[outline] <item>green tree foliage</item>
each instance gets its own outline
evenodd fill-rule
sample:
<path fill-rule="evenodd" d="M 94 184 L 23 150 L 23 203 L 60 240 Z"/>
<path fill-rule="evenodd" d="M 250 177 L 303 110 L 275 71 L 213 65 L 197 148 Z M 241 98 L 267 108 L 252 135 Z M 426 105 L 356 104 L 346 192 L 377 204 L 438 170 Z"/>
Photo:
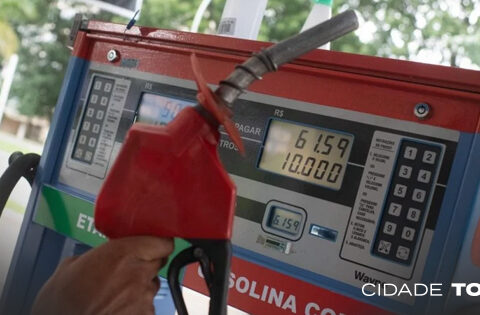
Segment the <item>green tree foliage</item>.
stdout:
<path fill-rule="evenodd" d="M 421 61 L 431 57 L 430 62 L 454 66 L 471 67 L 480 66 L 480 34 L 478 30 L 480 10 L 480 2 L 476 0 L 461 0 L 457 1 L 443 0 L 334 0 L 333 14 L 352 8 L 359 12 L 363 21 L 361 29 L 332 43 L 333 50 Z M 126 20 L 104 12 L 97 12 L 75 0 L 0 0 L 0 27 L 3 23 L 9 26 L 11 37 L 13 29 L 20 41 L 18 51 L 20 62 L 12 93 L 14 99 L 20 112 L 29 115 L 51 116 L 59 91 L 70 53 L 65 46 L 73 16 L 69 12 L 73 9 L 85 13 L 97 19 L 126 23 Z M 311 8 L 311 0 L 269 0 L 265 17 L 260 30 L 259 40 L 268 41 L 279 41 L 299 32 Z M 145 0 L 140 19 L 136 24 L 156 27 L 188 31 L 201 0 Z M 215 33 L 221 16 L 225 0 L 213 0 L 205 14 L 199 29 L 203 33 Z M 8 45 L 1 46 L 2 35 L 0 30 L 0 54 L 9 55 L 15 48 L 15 39 L 10 39 Z"/>
<path fill-rule="evenodd" d="M 0 65 L 2 62 L 2 60 L 7 59 L 18 50 L 18 38 L 13 28 L 6 22 L 0 20 Z"/>
<path fill-rule="evenodd" d="M 68 57 L 68 51 L 64 44 L 68 34 L 68 29 L 70 22 L 62 20 L 55 1 L 33 0 L 17 1 L 2 2 L 0 11 L 8 12 L 6 18 L 16 31 L 20 39 L 20 47 L 18 51 L 19 59 L 19 64 L 12 88 L 11 95 L 17 102 L 20 113 L 32 116 L 34 115 L 50 117 L 58 95 Z"/>
<path fill-rule="evenodd" d="M 51 117 L 60 90 L 70 54 L 70 50 L 66 46 L 72 23 L 73 11 L 67 12 L 75 8 L 79 11 L 90 12 L 86 5 L 67 6 L 67 10 L 58 4 L 58 0 L 0 0 L 0 12 L 4 12 L 4 18 L 15 30 L 20 39 L 20 46 L 18 50 L 19 63 L 11 92 L 11 97 L 16 104 L 18 111 L 22 114 L 29 116 Z M 111 15 L 105 15 L 109 20 Z"/>
<path fill-rule="evenodd" d="M 2 61 L 7 59 L 18 50 L 19 42 L 17 35 L 13 26 L 9 22 L 9 17 L 11 13 L 21 12 L 21 13 L 25 14 L 21 8 L 22 1 L 3 0 L 0 4 L 0 66 L 2 63 Z"/>
<path fill-rule="evenodd" d="M 347 0 L 343 1 L 334 1 L 333 13 L 342 11 L 348 8 L 354 8 L 360 13 L 363 19 L 363 26 L 361 32 L 341 38 L 332 45 L 332 49 L 363 54 L 394 58 L 425 61 L 452 66 L 473 67 L 475 64 L 477 69 L 480 65 L 480 33 L 479 29 L 480 1 L 476 0 L 407 0 L 403 1 L 357 0 Z"/>
<path fill-rule="evenodd" d="M 152 26 L 160 28 L 187 30 L 192 22 L 196 9 L 201 1 L 195 0 L 186 1 L 168 0 L 145 0 L 143 4 L 141 16 L 137 23 L 140 25 Z"/>

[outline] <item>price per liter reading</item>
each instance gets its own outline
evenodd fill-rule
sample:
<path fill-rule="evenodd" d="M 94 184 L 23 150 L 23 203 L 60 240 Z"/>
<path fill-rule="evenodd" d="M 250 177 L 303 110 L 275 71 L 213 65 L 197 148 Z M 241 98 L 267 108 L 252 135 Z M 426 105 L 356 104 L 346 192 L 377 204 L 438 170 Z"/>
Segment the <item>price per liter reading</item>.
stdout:
<path fill-rule="evenodd" d="M 290 210 L 284 209 L 278 206 L 271 207 L 270 220 L 268 223 L 268 226 L 275 229 L 285 232 L 292 235 L 297 235 L 300 230 L 303 217 L 301 213 L 298 213 Z"/>
<path fill-rule="evenodd" d="M 288 204 L 275 200 L 271 200 L 266 204 L 266 209 L 262 223 L 262 229 L 266 232 L 292 241 L 296 241 L 300 239 L 305 225 L 307 215 L 304 209 L 294 205 Z"/>
<path fill-rule="evenodd" d="M 263 149 L 258 166 L 261 169 L 333 189 L 339 190 L 344 178 L 346 167 L 353 143 L 353 135 L 336 131 L 315 127 L 311 127 L 296 123 L 273 119 L 270 123 L 268 133 L 264 142 Z"/>

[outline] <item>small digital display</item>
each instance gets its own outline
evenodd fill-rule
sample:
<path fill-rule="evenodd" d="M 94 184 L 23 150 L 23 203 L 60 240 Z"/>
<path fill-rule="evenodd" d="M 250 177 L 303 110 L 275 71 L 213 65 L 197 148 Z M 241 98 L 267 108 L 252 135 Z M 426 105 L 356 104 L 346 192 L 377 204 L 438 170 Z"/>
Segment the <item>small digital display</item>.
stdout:
<path fill-rule="evenodd" d="M 157 94 L 143 93 L 138 110 L 137 122 L 139 122 L 157 125 L 163 125 L 167 124 L 174 119 L 177 114 L 183 109 L 189 106 L 195 106 L 194 102 L 184 100 L 167 96 Z"/>
<path fill-rule="evenodd" d="M 285 232 L 289 234 L 294 235 L 298 234 L 302 226 L 301 225 L 303 217 L 302 214 L 289 210 L 287 210 L 277 206 L 271 207 L 270 215 L 270 219 L 267 225 L 272 228 Z"/>
<path fill-rule="evenodd" d="M 306 126 L 301 124 L 273 119 L 270 123 L 269 129 L 263 145 L 263 150 L 258 164 L 258 168 L 268 171 L 337 190 L 339 190 L 343 181 L 347 164 L 354 139 L 353 135 L 336 131 L 315 127 Z"/>

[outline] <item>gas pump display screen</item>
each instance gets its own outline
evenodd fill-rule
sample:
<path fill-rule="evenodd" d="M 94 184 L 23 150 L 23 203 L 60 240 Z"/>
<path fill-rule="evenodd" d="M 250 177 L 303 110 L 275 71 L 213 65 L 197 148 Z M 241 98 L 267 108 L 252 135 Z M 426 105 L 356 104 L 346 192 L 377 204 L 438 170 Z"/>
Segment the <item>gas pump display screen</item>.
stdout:
<path fill-rule="evenodd" d="M 300 230 L 303 217 L 302 214 L 279 207 L 272 207 L 268 224 L 269 227 L 294 235 L 297 235 Z"/>
<path fill-rule="evenodd" d="M 314 126 L 310 127 L 302 124 L 280 120 L 272 119 L 270 123 L 267 135 L 264 141 L 262 153 L 258 164 L 258 168 L 268 171 L 300 180 L 330 188 L 335 190 L 339 190 L 343 181 L 348 160 L 354 139 L 353 135 L 331 130 L 324 129 Z"/>
<path fill-rule="evenodd" d="M 170 122 L 180 111 L 186 107 L 196 105 L 192 102 L 157 94 L 143 93 L 138 111 L 137 121 L 139 122 L 158 125 L 164 125 Z"/>

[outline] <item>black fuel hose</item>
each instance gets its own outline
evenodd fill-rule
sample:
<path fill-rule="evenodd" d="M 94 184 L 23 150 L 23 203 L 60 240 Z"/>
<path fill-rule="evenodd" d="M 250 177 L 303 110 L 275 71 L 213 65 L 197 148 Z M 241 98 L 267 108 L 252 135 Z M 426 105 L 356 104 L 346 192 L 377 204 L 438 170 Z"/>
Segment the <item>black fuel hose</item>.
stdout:
<path fill-rule="evenodd" d="M 40 155 L 32 153 L 26 154 L 19 152 L 14 152 L 9 158 L 9 166 L 5 171 L 0 178 L 0 217 L 6 204 L 9 197 L 20 178 L 24 177 L 28 181 L 31 186 L 34 180 L 35 175 L 40 159 Z"/>
<path fill-rule="evenodd" d="M 226 106 L 231 107 L 236 99 L 255 81 L 261 79 L 263 75 L 277 70 L 280 66 L 297 58 L 310 51 L 342 36 L 358 28 L 358 20 L 354 10 L 348 10 L 335 16 L 330 19 L 311 28 L 303 32 L 262 50 L 254 55 L 236 68 L 225 80 L 221 81 L 219 86 L 215 92 L 217 96 Z"/>

